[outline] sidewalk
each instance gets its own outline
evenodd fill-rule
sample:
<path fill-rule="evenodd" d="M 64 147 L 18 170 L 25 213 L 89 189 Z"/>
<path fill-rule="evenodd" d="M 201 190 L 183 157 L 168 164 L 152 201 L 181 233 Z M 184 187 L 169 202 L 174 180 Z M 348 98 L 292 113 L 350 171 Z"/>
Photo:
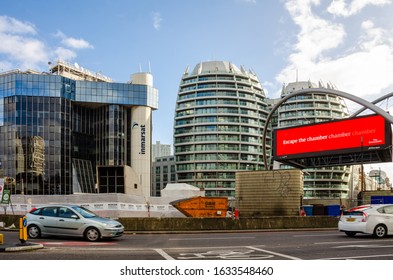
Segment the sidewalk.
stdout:
<path fill-rule="evenodd" d="M 44 247 L 42 244 L 35 243 L 26 241 L 27 242 L 23 243 L 18 239 L 19 235 L 18 231 L 12 230 L 15 234 L 14 234 L 11 239 L 8 235 L 6 238 L 3 234 L 4 241 L 3 239 L 4 244 L 0 244 L 0 253 L 5 252 L 12 252 L 27 251 L 31 250 L 40 249 Z"/>

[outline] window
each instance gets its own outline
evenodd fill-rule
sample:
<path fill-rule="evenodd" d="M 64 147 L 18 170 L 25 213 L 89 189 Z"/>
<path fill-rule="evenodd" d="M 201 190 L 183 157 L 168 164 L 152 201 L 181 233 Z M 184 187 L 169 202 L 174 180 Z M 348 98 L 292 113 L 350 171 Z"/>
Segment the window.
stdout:
<path fill-rule="evenodd" d="M 43 208 L 41 213 L 42 213 L 43 216 L 56 217 L 57 215 L 57 208 L 55 207 L 46 207 L 44 208 Z"/>
<path fill-rule="evenodd" d="M 75 214 L 75 213 L 69 209 L 64 207 L 60 207 L 59 210 L 59 217 L 67 218 L 71 218 L 73 214 L 74 216 Z"/>
<path fill-rule="evenodd" d="M 393 214 L 393 206 L 388 206 L 378 209 L 378 212 L 386 214 Z"/>

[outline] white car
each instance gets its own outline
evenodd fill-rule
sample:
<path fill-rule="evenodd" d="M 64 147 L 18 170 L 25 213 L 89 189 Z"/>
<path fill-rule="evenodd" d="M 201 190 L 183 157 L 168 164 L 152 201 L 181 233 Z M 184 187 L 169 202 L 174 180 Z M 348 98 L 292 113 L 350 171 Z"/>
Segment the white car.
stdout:
<path fill-rule="evenodd" d="M 100 217 L 86 208 L 75 205 L 48 205 L 35 208 L 26 214 L 27 224 L 27 231 L 30 238 L 38 238 L 43 235 L 66 236 L 83 237 L 90 241 L 96 241 L 102 238 L 111 238 L 120 237 L 124 231 L 123 225 L 117 221 L 110 219 Z"/>
<path fill-rule="evenodd" d="M 380 238 L 385 237 L 389 234 L 393 234 L 393 204 L 375 204 L 371 205 L 364 205 L 353 208 L 343 212 L 338 223 L 338 227 L 339 231 L 344 232 L 348 236 L 354 236 L 358 233 L 371 234 L 376 237 Z"/>

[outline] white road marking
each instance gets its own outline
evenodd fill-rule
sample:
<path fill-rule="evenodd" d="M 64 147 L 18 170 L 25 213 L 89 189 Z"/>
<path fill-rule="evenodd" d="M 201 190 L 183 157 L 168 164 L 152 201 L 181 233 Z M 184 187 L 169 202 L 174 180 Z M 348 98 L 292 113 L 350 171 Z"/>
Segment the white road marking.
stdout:
<path fill-rule="evenodd" d="M 334 236 L 343 235 L 339 233 L 332 233 L 330 234 L 315 234 L 299 235 L 293 235 L 293 237 L 312 237 L 327 236 Z"/>
<path fill-rule="evenodd" d="M 300 260 L 302 259 L 292 256 L 288 255 L 275 252 L 267 250 L 261 249 L 251 246 L 247 246 L 247 248 L 248 248 L 258 251 L 279 256 L 289 259 L 296 260 Z"/>
<path fill-rule="evenodd" d="M 340 260 L 361 259 L 365 259 L 369 260 L 371 258 L 392 257 L 393 255 L 393 254 L 382 254 L 380 255 L 371 255 L 359 256 L 341 257 L 330 258 L 320 259 L 321 260 Z"/>
<path fill-rule="evenodd" d="M 170 260 L 176 260 L 173 258 L 163 250 L 161 249 L 154 249 L 154 251 L 155 251 L 163 257 L 165 258 L 163 259 Z"/>
<path fill-rule="evenodd" d="M 215 250 L 219 253 L 223 252 L 228 255 L 229 250 L 233 250 L 245 248 L 259 252 L 265 253 L 262 255 L 247 255 L 247 259 L 261 259 L 272 258 L 273 256 L 277 256 L 282 257 L 286 259 L 297 260 L 302 260 L 296 257 L 271 251 L 258 248 L 259 247 L 265 247 L 265 245 L 254 245 L 259 246 L 257 247 L 251 246 L 247 246 L 213 247 L 194 247 L 162 248 L 159 249 L 155 248 L 126 248 L 122 247 L 118 248 L 108 247 L 74 247 L 73 250 L 75 251 L 79 250 L 88 251 L 127 251 L 131 252 L 146 251 L 153 250 L 161 256 L 166 260 L 176 260 L 172 257 L 164 250 L 174 251 L 185 251 L 190 253 L 182 253 L 180 252 L 180 259 L 184 259 L 186 257 L 183 255 L 195 255 L 194 258 L 198 255 L 203 255 L 204 258 L 209 257 L 209 254 Z M 58 250 L 67 249 L 67 247 L 62 246 L 60 247 L 53 247 L 49 249 L 56 249 Z M 204 253 L 192 253 L 192 251 L 202 251 L 204 250 L 208 250 L 208 254 Z M 233 259 L 245 259 L 245 256 L 242 257 L 238 255 L 236 256 L 232 256 Z M 223 258 L 218 255 L 214 257 Z M 226 259 L 230 259 L 227 255 Z M 251 254 L 251 251 L 246 252 Z M 231 257 L 231 255 L 228 256 Z"/>
<path fill-rule="evenodd" d="M 180 253 L 178 259 L 184 260 L 197 259 L 215 259 L 236 260 L 246 260 L 269 259 L 275 256 L 271 254 L 260 254 L 260 252 L 253 249 L 247 248 L 236 249 L 230 248 L 224 248 L 226 249 L 212 250 L 204 252 L 188 253 Z M 257 254 L 254 253 L 257 252 Z"/>
<path fill-rule="evenodd" d="M 360 243 L 368 243 L 377 241 L 380 242 L 393 242 L 393 240 L 391 239 L 385 239 L 361 240 L 355 240 L 348 238 L 348 240 L 344 241 L 340 241 L 322 242 L 317 242 L 313 244 L 318 245 L 335 244 L 343 244 Z"/>
<path fill-rule="evenodd" d="M 219 237 L 215 238 L 172 238 L 168 240 L 173 241 L 182 241 L 199 240 L 225 240 L 242 239 L 254 239 L 257 237 Z"/>
<path fill-rule="evenodd" d="M 66 250 L 71 248 L 74 251 L 78 250 L 81 251 L 133 251 L 137 252 L 138 251 L 163 250 L 161 251 L 167 250 L 182 251 L 187 250 L 185 251 L 193 250 L 191 251 L 200 250 L 204 250 L 221 249 L 225 248 L 225 249 L 229 248 L 227 246 L 223 247 L 224 246 L 218 247 L 213 246 L 209 247 L 170 247 L 158 249 L 146 247 L 139 248 L 119 247 L 84 247 L 78 246 L 79 247 L 68 246 L 59 246 L 57 247 L 48 247 L 45 249 L 58 250 Z M 246 246 L 230 246 L 230 248 L 246 248 Z M 266 245 L 254 245 L 259 247 L 263 247 Z"/>
<path fill-rule="evenodd" d="M 366 245 L 346 245 L 331 247 L 334 248 L 384 248 L 393 247 L 393 245 L 382 245 L 374 244 L 376 245 L 370 244 L 371 245 L 364 244 Z"/>
<path fill-rule="evenodd" d="M 118 243 L 110 242 L 91 242 L 73 241 L 65 241 L 63 242 L 36 242 L 45 246 L 64 246 L 68 247 L 75 246 L 79 246 L 83 247 L 84 246 L 100 246 L 115 245 Z"/>

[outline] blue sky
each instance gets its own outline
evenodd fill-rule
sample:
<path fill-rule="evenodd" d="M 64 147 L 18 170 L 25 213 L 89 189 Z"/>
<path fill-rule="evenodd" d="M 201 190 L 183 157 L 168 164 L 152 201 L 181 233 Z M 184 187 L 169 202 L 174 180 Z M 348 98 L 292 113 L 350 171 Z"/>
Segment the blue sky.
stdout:
<path fill-rule="evenodd" d="M 331 82 L 340 90 L 361 96 L 370 101 L 393 90 L 393 0 L 165 0 L 94 0 L 42 1 L 26 0 L 2 1 L 0 13 L 0 72 L 18 68 L 25 70 L 29 68 L 46 71 L 48 61 L 55 61 L 60 58 L 112 78 L 117 82 L 128 82 L 132 73 L 151 71 L 154 77 L 154 85 L 159 91 L 159 109 L 153 114 L 153 142 L 173 143 L 173 119 L 176 96 L 181 76 L 188 65 L 191 69 L 200 61 L 225 60 L 252 70 L 257 74 L 269 97 L 277 97 L 283 83 L 295 82 L 297 69 L 299 80 Z"/>

